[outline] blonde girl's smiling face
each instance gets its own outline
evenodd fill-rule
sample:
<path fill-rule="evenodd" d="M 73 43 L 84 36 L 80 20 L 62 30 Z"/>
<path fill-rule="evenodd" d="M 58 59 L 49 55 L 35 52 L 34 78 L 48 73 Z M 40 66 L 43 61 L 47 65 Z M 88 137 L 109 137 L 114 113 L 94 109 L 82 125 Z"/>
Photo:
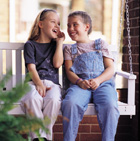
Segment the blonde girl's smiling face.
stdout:
<path fill-rule="evenodd" d="M 73 16 L 68 18 L 67 30 L 69 35 L 71 39 L 75 41 L 80 43 L 87 42 L 89 40 L 88 36 L 89 24 L 85 24 L 80 16 Z"/>
<path fill-rule="evenodd" d="M 57 38 L 57 36 L 60 30 L 60 22 L 59 15 L 57 13 L 53 12 L 48 12 L 48 14 L 47 12 L 44 20 L 39 22 L 39 26 L 41 31 L 41 35 L 42 37 L 47 39 L 51 41 L 51 39 Z"/>

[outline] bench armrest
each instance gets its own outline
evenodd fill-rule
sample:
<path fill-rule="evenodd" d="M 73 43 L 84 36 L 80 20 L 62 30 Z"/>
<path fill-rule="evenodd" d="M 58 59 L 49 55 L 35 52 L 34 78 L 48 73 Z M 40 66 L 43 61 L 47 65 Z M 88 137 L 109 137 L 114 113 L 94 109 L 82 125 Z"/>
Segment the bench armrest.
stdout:
<path fill-rule="evenodd" d="M 136 75 L 123 71 L 116 71 L 116 74 L 121 76 L 130 80 L 131 79 L 136 79 Z"/>
<path fill-rule="evenodd" d="M 128 79 L 128 96 L 127 101 L 128 105 L 135 105 L 135 83 L 136 75 L 126 72 L 122 71 L 116 71 L 115 75 L 119 75 L 127 79 Z"/>

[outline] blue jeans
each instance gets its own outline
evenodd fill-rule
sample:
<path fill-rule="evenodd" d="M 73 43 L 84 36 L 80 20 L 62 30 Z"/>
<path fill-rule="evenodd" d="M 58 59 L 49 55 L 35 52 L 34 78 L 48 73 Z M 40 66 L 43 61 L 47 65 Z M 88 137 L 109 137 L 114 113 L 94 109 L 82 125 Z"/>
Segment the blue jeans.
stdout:
<path fill-rule="evenodd" d="M 107 81 L 103 83 L 95 90 L 89 90 L 91 89 L 85 90 L 76 85 L 72 85 L 67 91 L 67 94 L 65 98 L 62 103 L 63 124 L 63 127 L 64 141 L 75 141 L 77 134 L 80 120 L 81 121 L 82 120 L 84 113 L 86 110 L 91 99 L 92 98 L 95 105 L 95 108 L 97 112 L 97 116 L 100 128 L 101 128 L 102 136 L 102 141 L 114 141 L 117 126 L 118 122 L 119 114 L 117 102 L 117 94 L 113 86 L 112 85 L 111 81 Z"/>

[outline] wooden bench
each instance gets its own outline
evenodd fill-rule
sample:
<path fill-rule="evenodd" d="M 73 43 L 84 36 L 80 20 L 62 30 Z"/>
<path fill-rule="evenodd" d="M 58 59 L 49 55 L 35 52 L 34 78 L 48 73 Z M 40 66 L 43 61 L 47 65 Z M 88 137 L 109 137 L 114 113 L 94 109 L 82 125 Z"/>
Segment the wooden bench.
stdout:
<path fill-rule="evenodd" d="M 25 73 L 25 69 L 23 55 L 23 49 L 24 43 L 16 43 L 0 42 L 0 78 L 2 78 L 5 74 L 6 73 L 5 71 L 11 68 L 12 68 L 12 73 L 13 71 L 12 77 L 3 89 L 7 91 L 8 90 L 9 90 L 24 79 Z M 121 71 L 117 71 L 115 74 L 115 78 L 118 75 L 126 79 L 127 79 L 128 89 L 127 97 L 127 101 L 126 103 L 119 101 L 118 102 L 119 109 L 120 113 L 120 115 L 131 115 L 129 116 L 135 115 L 136 108 L 135 105 L 135 83 L 136 75 L 131 74 L 126 72 Z M 62 68 L 62 77 L 63 79 L 61 80 L 62 84 L 63 94 L 64 94 L 66 89 L 68 88 L 69 84 L 68 79 L 67 81 L 66 75 L 64 69 L 64 65 Z M 14 115 L 20 115 L 24 114 L 24 113 L 20 107 L 20 103 L 16 102 L 15 105 L 16 107 L 7 113 Z M 86 110 L 85 115 L 96 115 L 96 112 L 93 103 L 89 103 L 87 111 Z M 61 115 L 61 110 L 60 113 Z"/>

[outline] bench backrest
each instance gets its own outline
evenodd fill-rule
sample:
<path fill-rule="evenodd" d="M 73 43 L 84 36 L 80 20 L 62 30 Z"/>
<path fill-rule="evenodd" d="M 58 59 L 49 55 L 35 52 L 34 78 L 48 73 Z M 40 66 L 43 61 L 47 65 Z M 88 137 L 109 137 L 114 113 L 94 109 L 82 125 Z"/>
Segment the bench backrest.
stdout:
<path fill-rule="evenodd" d="M 11 78 L 3 89 L 5 90 L 9 90 L 15 86 L 15 85 L 24 80 L 25 76 L 25 71 L 26 73 L 25 67 L 23 55 L 24 43 L 16 43 L 0 42 L 0 74 L 0 81 L 4 75 L 5 76 L 8 70 L 12 69 L 12 76 Z M 62 67 L 62 76 L 59 78 L 63 80 L 60 80 L 61 84 L 62 83 L 63 90 L 63 94 L 64 94 L 66 89 L 68 88 L 69 84 L 69 82 L 66 76 L 64 65 Z"/>
<path fill-rule="evenodd" d="M 0 79 L 2 79 L 4 75 L 8 72 L 8 70 L 12 69 L 12 76 L 11 78 L 6 85 L 5 88 L 2 89 L 6 90 L 10 90 L 13 87 L 18 83 L 21 82 L 25 74 L 25 68 L 23 56 L 23 49 L 24 43 L 15 43 L 1 42 L 0 45 L 0 77 L 1 77 Z"/>

